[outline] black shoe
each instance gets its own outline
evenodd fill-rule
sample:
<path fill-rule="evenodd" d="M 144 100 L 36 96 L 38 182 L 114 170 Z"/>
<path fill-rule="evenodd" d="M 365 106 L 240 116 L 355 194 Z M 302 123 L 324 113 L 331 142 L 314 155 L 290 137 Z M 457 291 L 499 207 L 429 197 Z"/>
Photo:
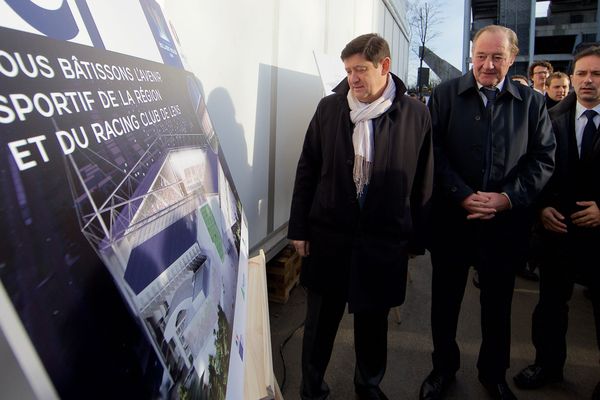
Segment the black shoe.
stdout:
<path fill-rule="evenodd" d="M 539 281 L 539 277 L 537 273 L 527 267 L 524 268 L 517 271 L 517 275 L 527 280 L 536 282 Z"/>
<path fill-rule="evenodd" d="M 330 390 L 328 384 L 324 381 L 322 381 L 320 386 L 316 388 L 309 388 L 307 384 L 306 386 L 304 381 L 302 379 L 300 387 L 300 398 L 303 400 L 328 400 L 329 398 Z"/>
<path fill-rule="evenodd" d="M 517 400 L 517 398 L 511 390 L 507 383 L 505 381 L 498 383 L 489 383 L 482 381 L 480 381 L 492 399 L 497 400 Z"/>
<path fill-rule="evenodd" d="M 433 370 L 428 376 L 422 384 L 420 389 L 419 400 L 437 400 L 442 399 L 449 386 L 453 382 L 455 378 L 454 374 L 443 374 Z"/>
<path fill-rule="evenodd" d="M 360 400 L 389 400 L 388 398 L 379 387 L 367 388 L 359 386 L 355 386 L 356 398 Z"/>
<path fill-rule="evenodd" d="M 516 386 L 521 389 L 536 389 L 548 384 L 559 382 L 563 380 L 562 372 L 549 371 L 536 364 L 534 364 L 525 368 L 514 377 L 513 379 Z"/>
<path fill-rule="evenodd" d="M 592 396 L 591 400 L 600 400 L 600 383 L 599 381 L 595 388 L 593 393 Z"/>

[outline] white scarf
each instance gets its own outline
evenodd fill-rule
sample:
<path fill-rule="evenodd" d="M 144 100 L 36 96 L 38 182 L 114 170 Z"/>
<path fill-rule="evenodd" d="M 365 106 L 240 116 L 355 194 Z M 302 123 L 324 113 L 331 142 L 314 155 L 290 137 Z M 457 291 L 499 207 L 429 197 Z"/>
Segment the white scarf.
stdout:
<path fill-rule="evenodd" d="M 370 103 L 363 103 L 357 100 L 350 89 L 348 93 L 347 98 L 350 109 L 350 116 L 351 120 L 355 125 L 352 138 L 355 155 L 353 171 L 353 179 L 356 186 L 357 197 L 361 196 L 365 186 L 369 183 L 374 156 L 374 145 L 372 119 L 377 118 L 391 107 L 392 102 L 395 97 L 396 88 L 392 77 L 388 74 L 388 83 L 381 97 Z"/>

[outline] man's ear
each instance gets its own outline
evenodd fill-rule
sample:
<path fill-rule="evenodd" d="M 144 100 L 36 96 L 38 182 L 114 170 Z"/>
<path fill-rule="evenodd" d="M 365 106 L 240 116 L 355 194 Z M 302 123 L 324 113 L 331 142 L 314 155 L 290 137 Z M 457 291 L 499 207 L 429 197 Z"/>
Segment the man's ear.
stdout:
<path fill-rule="evenodd" d="M 381 65 L 382 63 L 382 75 L 387 75 L 390 71 L 391 65 L 391 61 L 390 57 L 386 57 L 382 60 Z"/>
<path fill-rule="evenodd" d="M 512 66 L 515 61 L 516 57 L 516 55 L 511 55 L 509 63 L 509 67 Z"/>

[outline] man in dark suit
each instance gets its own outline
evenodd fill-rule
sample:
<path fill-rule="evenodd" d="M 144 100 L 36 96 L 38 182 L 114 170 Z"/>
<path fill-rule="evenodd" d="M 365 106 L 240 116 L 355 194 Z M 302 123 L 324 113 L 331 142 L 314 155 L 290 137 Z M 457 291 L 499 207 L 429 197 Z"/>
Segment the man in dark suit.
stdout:
<path fill-rule="evenodd" d="M 555 143 L 543 96 L 505 77 L 518 52 L 516 35 L 511 29 L 491 24 L 479 31 L 474 37 L 472 51 L 473 69 L 463 76 L 440 84 L 435 90 L 429 104 L 433 125 L 435 172 L 433 200 L 433 237 L 430 249 L 433 267 L 431 324 L 434 349 L 432 356 L 433 370 L 422 384 L 420 399 L 442 399 L 460 365 L 460 353 L 456 338 L 458 318 L 470 266 L 476 266 L 479 275 L 482 339 L 478 362 L 479 380 L 494 399 L 515 399 L 514 395 L 505 380 L 505 372 L 509 365 L 511 304 L 516 271 L 525 263 L 533 213 L 532 203 L 552 174 Z"/>
<path fill-rule="evenodd" d="M 556 169 L 540 200 L 540 233 L 542 256 L 540 267 L 540 298 L 533 315 L 532 337 L 536 352 L 535 363 L 522 370 L 514 379 L 516 386 L 525 389 L 534 389 L 563 379 L 563 369 L 566 358 L 566 335 L 568 323 L 568 302 L 572 296 L 576 275 L 580 275 L 589 287 L 594 312 L 597 342 L 600 348 L 600 270 L 598 252 L 600 241 L 600 137 L 598 130 L 600 119 L 600 47 L 596 46 L 585 49 L 576 55 L 571 80 L 575 90 L 550 111 L 550 116 L 557 141 Z M 600 400 L 600 382 L 594 392 L 593 399 Z"/>
<path fill-rule="evenodd" d="M 303 339 L 301 396 L 303 400 L 328 398 L 329 389 L 323 379 L 331 354 L 336 333 L 347 303 L 349 311 L 354 314 L 354 336 L 356 361 L 354 375 L 355 390 L 360 399 L 387 399 L 379 387 L 385 372 L 387 352 L 387 319 L 390 308 L 401 304 L 404 300 L 409 252 L 424 252 L 424 233 L 433 180 L 433 154 L 431 138 L 431 120 L 426 106 L 404 95 L 406 88 L 402 81 L 390 72 L 391 60 L 387 41 L 375 34 L 366 34 L 353 39 L 340 54 L 348 76 L 334 90 L 333 94 L 322 99 L 308 128 L 297 170 L 287 235 L 303 259 L 301 282 L 307 289 L 307 310 Z"/>

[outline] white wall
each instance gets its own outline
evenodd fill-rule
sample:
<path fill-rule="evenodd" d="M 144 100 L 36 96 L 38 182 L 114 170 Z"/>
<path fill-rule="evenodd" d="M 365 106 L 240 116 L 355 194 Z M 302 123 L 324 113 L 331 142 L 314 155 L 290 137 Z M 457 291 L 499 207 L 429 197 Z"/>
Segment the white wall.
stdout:
<path fill-rule="evenodd" d="M 338 56 L 345 44 L 361 33 L 378 32 L 388 40 L 392 49 L 393 71 L 406 81 L 408 65 L 408 42 L 404 12 L 404 0 L 314 0 L 292 1 L 264 0 L 163 0 L 164 9 L 179 38 L 187 69 L 195 73 L 202 83 L 207 106 L 243 204 L 248 221 L 250 247 L 270 249 L 279 240 L 285 237 L 296 166 L 306 129 L 323 91 L 312 51 Z"/>

